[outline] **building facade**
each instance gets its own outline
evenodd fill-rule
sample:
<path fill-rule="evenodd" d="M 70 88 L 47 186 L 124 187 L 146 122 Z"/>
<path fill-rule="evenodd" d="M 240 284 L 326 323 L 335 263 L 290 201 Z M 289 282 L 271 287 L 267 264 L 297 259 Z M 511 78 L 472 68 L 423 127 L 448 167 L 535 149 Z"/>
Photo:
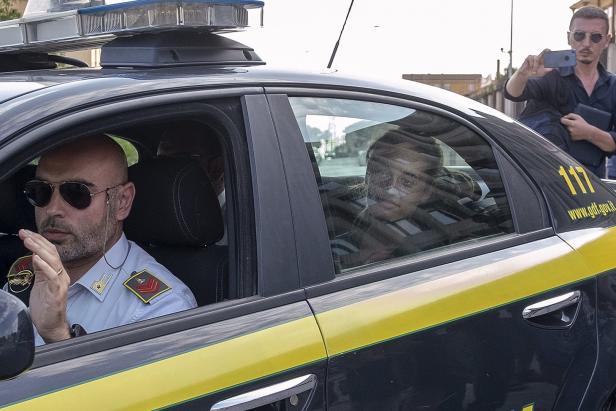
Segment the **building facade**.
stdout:
<path fill-rule="evenodd" d="M 468 95 L 480 89 L 482 81 L 482 77 L 481 74 L 403 74 L 401 78 L 441 88 L 463 95 Z"/>

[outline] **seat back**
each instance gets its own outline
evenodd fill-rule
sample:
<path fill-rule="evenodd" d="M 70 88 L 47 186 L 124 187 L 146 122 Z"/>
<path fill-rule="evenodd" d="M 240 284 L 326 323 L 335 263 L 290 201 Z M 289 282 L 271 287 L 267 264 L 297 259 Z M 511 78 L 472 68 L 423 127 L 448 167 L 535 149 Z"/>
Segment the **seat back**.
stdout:
<path fill-rule="evenodd" d="M 34 177 L 36 169 L 36 165 L 27 165 L 0 183 L 0 286 L 3 286 L 10 267 L 15 260 L 20 257 L 28 254 L 28 250 L 23 246 L 23 242 L 16 236 L 19 229 L 23 228 L 35 231 L 34 208 L 27 200 L 23 192 L 23 188 L 25 183 Z"/>
<path fill-rule="evenodd" d="M 227 277 L 227 268 L 228 256 L 227 247 L 214 245 L 223 235 L 224 228 L 222 213 L 215 193 L 206 174 L 197 161 L 184 158 L 164 158 L 160 157 L 135 164 L 129 168 L 129 180 L 136 185 L 136 195 L 130 215 L 125 222 L 125 232 L 128 238 L 139 244 L 192 290 L 199 305 L 206 305 L 223 299 Z"/>

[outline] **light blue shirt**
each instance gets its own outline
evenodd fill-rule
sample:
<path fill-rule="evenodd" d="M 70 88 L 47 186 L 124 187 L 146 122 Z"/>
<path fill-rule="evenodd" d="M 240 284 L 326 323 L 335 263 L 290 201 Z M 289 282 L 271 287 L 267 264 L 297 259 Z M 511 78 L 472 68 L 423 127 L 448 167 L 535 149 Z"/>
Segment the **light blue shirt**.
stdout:
<path fill-rule="evenodd" d="M 190 289 L 145 251 L 135 243 L 127 240 L 124 234 L 106 254 L 106 261 L 102 258 L 76 282 L 69 287 L 67 301 L 67 317 L 69 324 L 79 324 L 89 333 L 95 332 L 197 307 L 197 303 Z M 134 274 L 146 270 L 170 288 L 145 303 L 125 286 L 124 282 Z M 35 342 L 37 346 L 45 343 L 35 331 Z M 122 266 L 114 270 L 109 264 L 114 267 Z"/>

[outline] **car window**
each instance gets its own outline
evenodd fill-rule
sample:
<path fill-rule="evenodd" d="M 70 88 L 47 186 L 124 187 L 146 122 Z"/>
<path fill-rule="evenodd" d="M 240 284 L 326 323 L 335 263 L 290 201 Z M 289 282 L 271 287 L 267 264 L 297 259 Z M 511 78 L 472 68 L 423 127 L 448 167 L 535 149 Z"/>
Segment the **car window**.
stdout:
<path fill-rule="evenodd" d="M 353 268 L 513 232 L 512 218 L 503 183 L 490 145 L 472 130 L 446 117 L 422 110 L 370 102 L 323 98 L 291 97 L 290 102 L 303 135 L 318 185 L 337 274 Z"/>
<path fill-rule="evenodd" d="M 50 142 L 62 138 L 72 144 L 71 137 L 99 140 L 112 138 L 123 150 L 128 162 L 128 180 L 135 185 L 135 193 L 129 215 L 124 219 L 122 228 L 128 243 L 120 238 L 105 255 L 105 261 L 101 260 L 81 277 L 79 300 L 74 306 L 99 303 L 99 296 L 103 305 L 121 299 L 124 308 L 117 312 L 109 308 L 106 316 L 86 315 L 88 310 L 70 310 L 72 300 L 69 300 L 67 313 L 70 324 L 77 323 L 90 333 L 136 321 L 247 296 L 245 289 L 239 289 L 234 257 L 238 252 L 230 246 L 235 235 L 228 232 L 229 223 L 235 216 L 227 202 L 245 196 L 228 192 L 229 175 L 235 170 L 229 154 L 232 147 L 245 147 L 246 141 L 228 117 L 217 117 L 209 112 L 198 117 L 179 117 L 173 113 L 154 121 L 144 113 L 141 121 L 137 111 L 134 119 L 121 125 L 114 125 L 91 135 L 64 130 L 61 135 L 48 135 Z M 4 273 L 0 285 L 28 305 L 33 276 L 25 277 L 27 270 L 17 263 L 30 254 L 16 234 L 22 228 L 38 231 L 35 221 L 34 190 L 25 195 L 26 183 L 32 184 L 38 165 L 30 161 L 0 183 L 4 200 L 0 204 L 4 217 L 0 218 L 0 267 Z M 234 116 L 234 121 L 241 121 L 239 105 L 234 99 L 233 104 L 226 104 L 224 108 Z M 63 208 L 71 207 L 67 195 L 59 191 Z M 129 321 L 125 320 L 127 308 L 134 309 Z M 233 153 L 236 159 L 248 150 L 243 149 Z M 151 306 L 153 314 L 139 315 Z M 37 159 L 46 153 L 36 152 Z M 107 224 L 103 214 L 101 224 Z M 14 271 L 15 276 L 6 277 Z"/>

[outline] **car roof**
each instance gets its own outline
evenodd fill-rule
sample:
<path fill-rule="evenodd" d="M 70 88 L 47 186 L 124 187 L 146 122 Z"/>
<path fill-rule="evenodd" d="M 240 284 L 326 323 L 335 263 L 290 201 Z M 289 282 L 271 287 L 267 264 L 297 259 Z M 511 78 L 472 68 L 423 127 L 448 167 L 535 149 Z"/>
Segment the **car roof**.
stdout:
<path fill-rule="evenodd" d="M 333 70 L 325 70 L 319 73 L 294 71 L 271 68 L 267 66 L 191 66 L 169 68 L 58 69 L 15 72 L 0 74 L 0 124 L 5 123 L 3 117 L 15 120 L 22 104 L 43 105 L 53 102 L 47 110 L 69 109 L 56 102 L 63 98 L 73 107 L 122 96 L 139 95 L 144 93 L 227 87 L 279 87 L 318 88 L 361 91 L 414 99 L 451 108 L 471 116 L 479 116 L 483 113 L 512 121 L 499 112 L 475 101 L 445 90 L 405 80 L 389 81 L 340 74 Z M 4 136 L 7 131 L 0 126 L 0 135 Z"/>
<path fill-rule="evenodd" d="M 85 88 L 94 83 L 98 85 L 101 99 L 106 95 L 131 94 L 136 93 L 145 88 L 154 88 L 158 90 L 189 87 L 244 86 L 283 87 L 318 87 L 361 90 L 403 95 L 431 101 L 437 101 L 462 111 L 469 109 L 489 112 L 497 115 L 501 113 L 470 99 L 442 89 L 406 80 L 390 80 L 341 74 L 335 70 L 324 69 L 320 72 L 307 72 L 270 68 L 265 66 L 247 67 L 226 67 L 191 66 L 187 67 L 120 69 L 60 69 L 16 72 L 0 74 L 0 104 L 15 97 L 38 90 L 54 86 L 65 85 L 63 89 L 67 94 L 79 94 L 79 88 Z"/>

